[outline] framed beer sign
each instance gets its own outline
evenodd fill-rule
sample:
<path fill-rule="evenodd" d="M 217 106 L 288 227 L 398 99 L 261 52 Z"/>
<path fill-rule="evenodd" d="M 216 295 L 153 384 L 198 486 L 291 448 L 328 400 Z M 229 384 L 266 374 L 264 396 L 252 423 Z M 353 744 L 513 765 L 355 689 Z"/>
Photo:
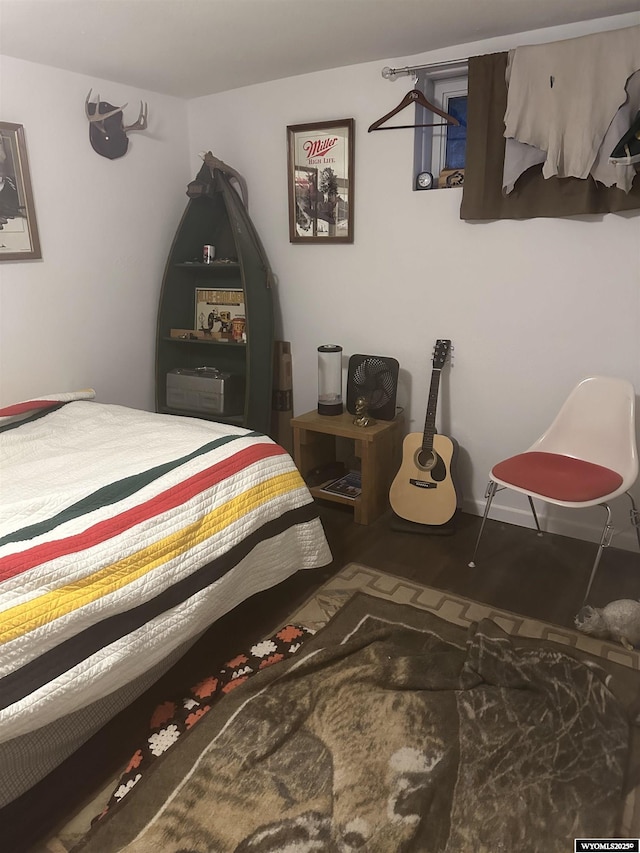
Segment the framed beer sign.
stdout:
<path fill-rule="evenodd" d="M 342 120 L 287 126 L 289 213 L 290 243 L 353 243 L 354 143 L 354 118 Z"/>

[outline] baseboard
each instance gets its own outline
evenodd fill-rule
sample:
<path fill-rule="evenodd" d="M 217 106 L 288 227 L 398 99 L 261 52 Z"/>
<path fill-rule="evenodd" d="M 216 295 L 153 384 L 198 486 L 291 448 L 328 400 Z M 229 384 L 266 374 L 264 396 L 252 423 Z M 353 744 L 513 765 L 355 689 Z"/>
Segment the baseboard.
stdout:
<path fill-rule="evenodd" d="M 599 543 L 606 515 L 605 510 L 599 507 L 592 507 L 582 510 L 574 510 L 536 502 L 536 510 L 542 531 L 591 542 Z M 638 540 L 634 529 L 630 522 L 629 512 L 630 504 L 625 496 L 612 504 L 612 520 L 614 531 L 611 546 L 625 550 L 639 552 Z M 525 498 L 525 508 L 515 508 L 501 504 L 494 498 L 489 515 L 490 519 L 527 528 L 535 529 L 534 521 Z M 485 507 L 485 501 L 464 500 L 463 511 L 470 514 L 483 516 Z"/>

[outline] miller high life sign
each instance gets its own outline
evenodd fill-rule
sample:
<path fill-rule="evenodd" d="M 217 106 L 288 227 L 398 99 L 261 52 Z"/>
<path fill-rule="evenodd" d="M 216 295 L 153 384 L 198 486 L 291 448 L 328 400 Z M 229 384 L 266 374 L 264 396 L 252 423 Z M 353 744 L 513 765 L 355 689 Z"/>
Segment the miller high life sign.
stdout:
<path fill-rule="evenodd" d="M 289 186 L 290 190 L 290 236 L 293 241 L 304 238 L 352 241 L 352 219 L 350 178 L 352 174 L 353 120 L 349 119 L 343 122 L 315 123 L 288 127 Z"/>
<path fill-rule="evenodd" d="M 335 163 L 335 157 L 328 156 L 341 139 L 337 136 L 330 136 L 328 137 L 323 137 L 308 139 L 303 142 L 302 146 L 306 159 L 306 165 L 314 165 L 322 163 Z"/>

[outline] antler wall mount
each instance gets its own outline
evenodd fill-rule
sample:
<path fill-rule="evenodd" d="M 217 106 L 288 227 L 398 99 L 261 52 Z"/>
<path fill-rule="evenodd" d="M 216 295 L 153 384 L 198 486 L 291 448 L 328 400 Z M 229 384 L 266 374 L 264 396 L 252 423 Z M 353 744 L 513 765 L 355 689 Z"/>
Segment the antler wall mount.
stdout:
<path fill-rule="evenodd" d="M 140 110 L 138 119 L 132 124 L 125 126 L 123 112 L 128 103 L 118 107 L 100 99 L 99 93 L 96 102 L 91 101 L 92 89 L 85 100 L 85 108 L 86 116 L 89 122 L 89 135 L 91 146 L 99 154 L 110 159 L 116 159 L 124 155 L 127 151 L 129 143 L 127 133 L 132 131 L 145 130 L 148 125 L 148 107 L 146 102 L 140 102 Z"/>

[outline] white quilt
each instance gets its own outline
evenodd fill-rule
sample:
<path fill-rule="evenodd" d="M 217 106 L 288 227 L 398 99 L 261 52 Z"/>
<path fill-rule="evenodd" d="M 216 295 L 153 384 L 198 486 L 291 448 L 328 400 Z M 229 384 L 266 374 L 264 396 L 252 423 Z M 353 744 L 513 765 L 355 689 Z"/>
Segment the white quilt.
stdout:
<path fill-rule="evenodd" d="M 281 581 L 298 570 L 326 565 L 332 559 L 313 501 L 290 456 L 267 436 L 208 421 L 155 414 L 91 401 L 87 392 L 66 400 L 49 398 L 0 411 L 0 743 L 25 734 L 100 698 L 139 676 L 246 598 Z"/>

